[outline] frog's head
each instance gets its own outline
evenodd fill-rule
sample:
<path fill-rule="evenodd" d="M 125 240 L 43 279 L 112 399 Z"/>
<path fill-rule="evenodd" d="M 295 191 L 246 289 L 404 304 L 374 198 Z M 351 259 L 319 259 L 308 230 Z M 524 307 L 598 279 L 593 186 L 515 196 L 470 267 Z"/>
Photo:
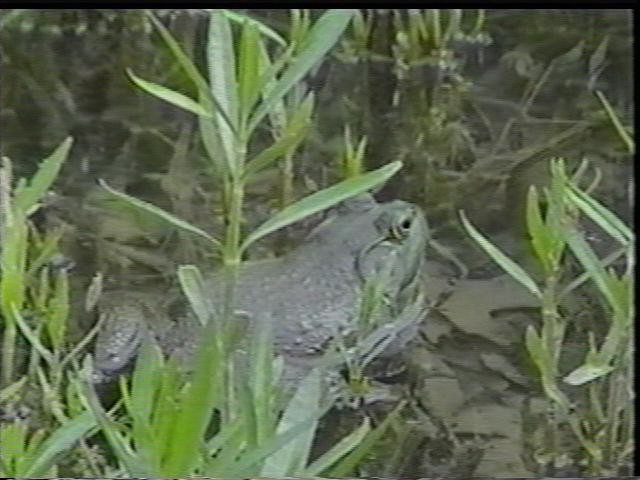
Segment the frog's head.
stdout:
<path fill-rule="evenodd" d="M 377 203 L 370 194 L 363 194 L 342 203 L 334 211 L 312 234 L 311 238 L 321 250 L 332 252 L 335 257 L 346 256 L 353 259 L 354 268 L 363 282 L 388 268 L 385 291 L 391 298 L 414 296 L 424 261 L 425 251 L 429 236 L 428 224 L 420 208 L 413 204 L 399 200 L 383 203 Z"/>

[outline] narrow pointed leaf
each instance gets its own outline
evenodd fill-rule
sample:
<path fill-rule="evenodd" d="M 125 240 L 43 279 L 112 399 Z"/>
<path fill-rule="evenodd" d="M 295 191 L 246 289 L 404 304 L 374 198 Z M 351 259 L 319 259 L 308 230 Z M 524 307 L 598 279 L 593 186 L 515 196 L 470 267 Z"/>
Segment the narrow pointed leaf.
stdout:
<path fill-rule="evenodd" d="M 310 465 L 303 470 L 303 477 L 312 477 L 319 476 L 329 468 L 338 462 L 342 458 L 357 447 L 371 430 L 369 419 L 365 418 L 361 425 L 352 432 L 345 436 L 336 444 L 330 449 L 319 457 Z"/>
<path fill-rule="evenodd" d="M 623 245 L 627 246 L 634 236 L 630 228 L 621 221 L 612 211 L 608 209 L 594 198 L 571 184 L 567 189 L 567 193 L 570 199 L 588 216 L 611 236 Z"/>
<path fill-rule="evenodd" d="M 476 229 L 468 220 L 463 211 L 459 212 L 462 223 L 469 234 L 492 259 L 511 276 L 538 298 L 542 298 L 542 293 L 537 285 L 531 277 L 516 263 L 504 254 Z"/>
<path fill-rule="evenodd" d="M 259 30 L 259 32 L 265 36 L 270 38 L 283 47 L 286 47 L 286 42 L 277 32 L 261 22 L 249 16 L 229 10 L 222 10 L 223 14 L 230 20 L 240 24 L 248 23 Z"/>
<path fill-rule="evenodd" d="M 57 176 L 63 163 L 67 157 L 73 142 L 72 137 L 67 137 L 54 151 L 51 155 L 43 160 L 40 164 L 37 171 L 25 187 L 16 190 L 15 200 L 15 206 L 25 213 L 30 213 L 33 207 L 50 188 Z"/>
<path fill-rule="evenodd" d="M 207 324 L 210 316 L 209 308 L 207 304 L 203 288 L 204 283 L 202 275 L 197 267 L 193 265 L 181 265 L 178 269 L 178 277 L 183 291 L 189 300 L 190 305 L 200 322 L 203 326 Z"/>
<path fill-rule="evenodd" d="M 355 196 L 383 183 L 396 173 L 402 166 L 401 161 L 395 161 L 376 170 L 362 175 L 345 180 L 323 190 L 314 193 L 287 207 L 261 225 L 246 238 L 241 247 L 242 251 L 259 239 L 275 231 L 325 209 L 335 205 L 348 198 Z"/>
<path fill-rule="evenodd" d="M 260 476 L 274 478 L 288 476 L 297 476 L 301 468 L 306 465 L 317 425 L 317 421 L 309 424 L 305 432 L 296 437 L 296 441 L 287 445 L 270 455 L 261 471 Z M 321 379 L 319 370 L 314 369 L 301 382 L 283 414 L 277 428 L 278 433 L 286 431 L 306 418 L 309 411 L 318 409 L 321 396 Z"/>
<path fill-rule="evenodd" d="M 176 91 L 155 83 L 147 81 L 137 76 L 129 69 L 127 69 L 127 73 L 131 80 L 141 89 L 171 104 L 195 114 L 210 118 L 213 117 L 213 113 L 207 110 L 204 106 L 192 99 Z"/>
<path fill-rule="evenodd" d="M 310 118 L 313 107 L 313 94 L 310 93 L 292 117 L 282 137 L 277 140 L 270 146 L 262 151 L 248 162 L 245 169 L 245 178 L 249 179 L 254 174 L 268 167 L 274 162 L 297 147 L 297 146 L 305 137 L 311 124 Z"/>
<path fill-rule="evenodd" d="M 333 9 L 324 13 L 312 27 L 304 43 L 299 49 L 295 60 L 286 70 L 252 117 L 248 128 L 249 132 L 253 131 L 271 109 L 274 104 L 279 100 L 319 62 L 337 42 L 354 14 L 354 10 L 344 9 Z"/>
<path fill-rule="evenodd" d="M 96 426 L 95 420 L 89 411 L 84 413 L 66 422 L 52 433 L 39 447 L 32 462 L 24 473 L 24 478 L 46 477 L 50 470 L 63 455 L 69 452 L 80 439 L 85 437 L 90 430 Z"/>
<path fill-rule="evenodd" d="M 237 171 L 241 166 L 236 164 L 238 157 L 235 147 L 235 139 L 237 130 L 238 104 L 236 80 L 236 70 L 233 38 L 228 20 L 219 10 L 211 10 L 208 34 L 207 55 L 211 98 L 216 100 L 219 106 L 219 111 L 216 117 L 221 141 L 231 173 Z"/>
<path fill-rule="evenodd" d="M 221 243 L 216 239 L 201 229 L 169 213 L 164 210 L 149 203 L 115 190 L 108 186 L 101 178 L 98 183 L 110 193 L 125 201 L 131 205 L 162 219 L 171 224 L 179 228 L 197 235 L 207 240 L 220 249 L 222 247 Z"/>

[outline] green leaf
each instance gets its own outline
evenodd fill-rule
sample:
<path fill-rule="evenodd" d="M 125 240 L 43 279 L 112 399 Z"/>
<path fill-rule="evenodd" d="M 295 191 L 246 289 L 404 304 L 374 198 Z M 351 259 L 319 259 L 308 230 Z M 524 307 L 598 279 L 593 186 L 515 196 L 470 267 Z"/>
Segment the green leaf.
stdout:
<path fill-rule="evenodd" d="M 201 459 L 201 452 L 204 445 L 204 435 L 218 400 L 223 393 L 218 389 L 221 384 L 220 377 L 225 365 L 224 353 L 215 339 L 221 334 L 216 321 L 209 321 L 205 327 L 202 336 L 199 341 L 195 356 L 195 368 L 192 374 L 191 382 L 183 392 L 180 398 L 179 411 L 175 419 L 175 425 L 167 453 L 163 476 L 172 477 L 191 475 L 194 469 Z"/>
<path fill-rule="evenodd" d="M 148 16 L 156 28 L 174 56 L 185 72 L 193 82 L 197 88 L 199 92 L 207 92 L 209 87 L 206 81 L 193 63 L 185 53 L 177 42 L 163 24 L 149 11 L 146 12 Z"/>
<path fill-rule="evenodd" d="M 290 120 L 282 136 L 270 146 L 262 151 L 247 163 L 244 174 L 247 179 L 256 173 L 268 167 L 274 162 L 289 152 L 295 149 L 300 142 L 305 138 L 311 124 L 311 113 L 313 109 L 314 96 L 312 92 L 308 94 Z"/>
<path fill-rule="evenodd" d="M 283 47 L 286 47 L 286 41 L 275 31 L 263 23 L 249 16 L 229 10 L 222 10 L 222 13 L 230 20 L 240 24 L 249 24 L 258 29 L 259 32 L 265 36 L 270 38 Z"/>
<path fill-rule="evenodd" d="M 605 270 L 600 260 L 594 252 L 581 233 L 575 227 L 565 226 L 563 229 L 563 234 L 571 250 L 578 259 L 614 311 L 619 310 L 622 306 L 618 302 L 609 280 L 609 275 Z"/>
<path fill-rule="evenodd" d="M 43 346 L 39 339 L 37 334 L 31 329 L 25 321 L 16 305 L 12 303 L 11 306 L 11 310 L 13 318 L 20 329 L 22 333 L 36 351 L 50 364 L 53 362 L 54 356 L 47 348 Z"/>
<path fill-rule="evenodd" d="M 147 14 L 176 59 L 185 72 L 193 82 L 197 88 L 199 96 L 199 103 L 204 106 L 205 110 L 210 111 L 215 107 L 217 112 L 222 115 L 223 119 L 227 125 L 233 132 L 235 136 L 237 133 L 231 120 L 227 115 L 225 110 L 221 106 L 216 98 L 211 96 L 210 88 L 204 77 L 200 73 L 193 63 L 185 53 L 177 42 L 161 22 L 157 20 L 151 12 L 147 10 Z"/>
<path fill-rule="evenodd" d="M 22 388 L 26 383 L 26 382 L 29 377 L 25 375 L 15 382 L 7 386 L 0 390 L 0 404 L 4 404 L 18 394 Z"/>
<path fill-rule="evenodd" d="M 242 159 L 237 155 L 235 143 L 237 129 L 238 109 L 238 102 L 236 80 L 236 70 L 233 47 L 234 43 L 229 23 L 226 17 L 218 10 L 211 10 L 208 34 L 207 55 L 211 98 L 216 100 L 219 106 L 219 111 L 216 117 L 221 142 L 226 156 L 230 173 L 238 172 L 241 166 L 237 162 Z"/>
<path fill-rule="evenodd" d="M 269 456 L 261 471 L 260 476 L 274 478 L 288 476 L 297 476 L 306 465 L 310 452 L 317 425 L 317 420 L 308 425 L 306 430 L 295 438 L 295 442 L 287 444 Z M 281 433 L 298 424 L 308 417 L 309 411 L 319 408 L 321 393 L 321 379 L 319 370 L 313 369 L 300 383 L 283 414 L 277 428 L 277 433 Z"/>
<path fill-rule="evenodd" d="M 63 163 L 67 157 L 73 142 L 72 137 L 67 137 L 54 151 L 51 155 L 43 160 L 40 164 L 37 171 L 28 183 L 26 187 L 17 189 L 14 200 L 16 207 L 26 214 L 33 213 L 32 209 L 36 204 L 49 189 L 55 180 Z"/>
<path fill-rule="evenodd" d="M 163 363 L 162 358 L 162 354 L 159 348 L 154 342 L 149 339 L 145 339 L 141 346 L 132 377 L 131 398 L 132 416 L 136 416 L 138 421 L 149 424 L 153 407 L 153 401 L 160 382 L 160 369 Z"/>
<path fill-rule="evenodd" d="M 129 204 L 155 216 L 179 228 L 197 235 L 207 240 L 217 248 L 221 248 L 222 244 L 218 240 L 199 228 L 169 213 L 164 210 L 149 203 L 115 190 L 108 186 L 104 180 L 100 179 L 99 184 L 110 193 L 119 198 L 126 201 Z"/>
<path fill-rule="evenodd" d="M 95 420 L 104 434 L 112 450 L 119 462 L 121 462 L 130 476 L 141 477 L 148 477 L 155 476 L 153 470 L 140 456 L 133 453 L 127 441 L 120 430 L 120 425 L 110 419 L 101 404 L 99 400 L 92 384 L 86 382 L 81 393 L 81 400 L 91 412 Z M 85 362 L 85 371 L 90 371 L 89 362 Z"/>
<path fill-rule="evenodd" d="M 350 475 L 366 455 L 369 454 L 372 448 L 375 444 L 384 434 L 393 421 L 397 420 L 400 413 L 404 408 L 407 403 L 403 401 L 373 430 L 366 435 L 351 452 L 344 457 L 329 471 L 323 475 L 333 478 L 342 478 Z"/>
<path fill-rule="evenodd" d="M 263 47 L 261 38 L 256 27 L 250 23 L 244 23 L 240 40 L 238 74 L 238 92 L 240 112 L 239 111 L 240 125 L 246 125 L 247 120 L 260 94 L 260 85 L 259 81 L 262 73 L 261 68 L 261 57 L 260 52 Z"/>
<path fill-rule="evenodd" d="M 193 265 L 181 265 L 178 269 L 178 277 L 183 291 L 189 300 L 189 302 L 201 325 L 207 325 L 210 315 L 209 307 L 206 300 L 205 293 L 203 288 L 204 284 L 203 278 L 198 268 Z"/>
<path fill-rule="evenodd" d="M 342 458 L 357 447 L 371 430 L 369 419 L 365 418 L 361 425 L 352 432 L 342 438 L 331 448 L 317 459 L 302 472 L 303 477 L 310 477 L 319 476 L 329 468 L 338 462 Z"/>
<path fill-rule="evenodd" d="M 261 322 L 253 336 L 250 352 L 251 368 L 247 387 L 251 393 L 253 414 L 255 421 L 256 446 L 264 444 L 272 433 L 275 422 L 272 414 L 274 404 L 273 399 L 275 392 L 273 386 L 278 381 L 274 377 L 274 371 L 273 367 L 274 357 L 271 327 L 267 322 Z"/>
<path fill-rule="evenodd" d="M 606 364 L 602 365 L 598 364 L 584 364 L 574 370 L 564 378 L 564 382 L 571 385 L 582 385 L 589 382 L 607 375 L 615 369 L 614 366 Z"/>
<path fill-rule="evenodd" d="M 604 94 L 600 91 L 595 91 L 595 94 L 605 110 L 616 131 L 626 147 L 629 153 L 634 154 L 635 152 L 635 143 L 634 138 L 622 124 L 618 116 Z"/>
<path fill-rule="evenodd" d="M 548 240 L 547 233 L 547 229 L 542 218 L 537 191 L 534 185 L 531 185 L 528 192 L 526 211 L 526 217 L 528 233 L 531 237 L 531 243 L 538 258 L 543 266 L 544 270 L 548 273 L 552 271 L 553 267 L 549 261 L 550 246 Z"/>
<path fill-rule="evenodd" d="M 490 257 L 513 278 L 526 288 L 538 298 L 542 298 L 542 293 L 537 285 L 531 277 L 517 264 L 505 255 L 487 239 L 470 223 L 462 210 L 459 213 L 462 223 L 469 234 Z"/>
<path fill-rule="evenodd" d="M 354 14 L 354 10 L 342 9 L 332 9 L 324 13 L 311 29 L 303 45 L 301 45 L 294 60 L 275 84 L 258 109 L 254 112 L 249 123 L 248 131 L 252 132 L 277 102 L 319 62 L 337 42 Z"/>
<path fill-rule="evenodd" d="M 127 73 L 131 80 L 141 89 L 171 104 L 198 115 L 211 118 L 214 114 L 202 105 L 194 100 L 176 91 L 155 83 L 147 81 L 137 76 L 129 69 L 127 69 Z"/>
<path fill-rule="evenodd" d="M 47 332 L 54 350 L 59 350 L 63 345 L 66 333 L 70 306 L 68 277 L 66 271 L 62 270 L 58 274 L 55 281 L 55 288 L 52 298 L 49 299 L 48 311 L 46 315 L 46 326 Z"/>
<path fill-rule="evenodd" d="M 594 198 L 570 183 L 567 187 L 567 194 L 570 200 L 577 206 L 590 218 L 596 223 L 612 237 L 626 247 L 630 242 L 633 241 L 634 235 L 630 228 L 623 222 L 612 212 Z"/>
<path fill-rule="evenodd" d="M 268 220 L 247 236 L 240 249 L 242 251 L 259 239 L 273 232 L 313 214 L 335 205 L 348 198 L 355 196 L 383 183 L 396 173 L 402 166 L 401 161 L 395 161 L 374 171 L 342 181 L 337 184 L 312 194 L 287 207 Z"/>
<path fill-rule="evenodd" d="M 226 163 L 224 160 L 224 153 L 221 148 L 219 135 L 213 118 L 208 118 L 199 116 L 198 119 L 201 137 L 207 154 L 215 170 L 215 175 L 222 176 L 228 173 L 226 167 Z"/>
<path fill-rule="evenodd" d="M 96 424 L 94 419 L 90 412 L 86 412 L 66 422 L 52 433 L 38 448 L 33 461 L 29 467 L 23 475 L 25 478 L 42 477 L 47 476 L 50 470 L 63 455 L 69 452 L 76 442 L 85 436 Z"/>

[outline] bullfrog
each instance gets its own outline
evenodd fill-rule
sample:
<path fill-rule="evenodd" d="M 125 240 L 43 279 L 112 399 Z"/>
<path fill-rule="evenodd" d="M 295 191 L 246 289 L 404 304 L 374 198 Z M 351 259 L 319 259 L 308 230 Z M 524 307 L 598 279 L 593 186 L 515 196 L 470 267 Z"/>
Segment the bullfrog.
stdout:
<path fill-rule="evenodd" d="M 300 246 L 279 258 L 243 263 L 239 269 L 235 291 L 234 314 L 248 319 L 249 331 L 265 322 L 270 326 L 276 353 L 284 358 L 286 380 L 299 379 L 327 350 L 334 339 L 354 332 L 358 327 L 362 293 L 374 279 L 379 282 L 382 300 L 378 315 L 384 325 L 399 321 L 407 327 L 384 350 L 392 356 L 417 330 L 421 299 L 420 290 L 425 254 L 429 233 L 424 215 L 416 205 L 401 200 L 379 203 L 368 193 L 345 201 L 329 212 L 327 216 L 306 238 Z M 102 305 L 103 326 L 98 335 L 95 349 L 94 382 L 104 382 L 123 372 L 132 361 L 145 334 L 152 333 L 167 354 L 190 357 L 202 328 L 193 314 L 171 318 L 168 308 L 159 308 L 160 300 L 126 291 L 123 297 L 111 291 Z M 215 272 L 205 279 L 204 288 L 213 310 L 219 312 L 224 297 L 222 275 Z"/>

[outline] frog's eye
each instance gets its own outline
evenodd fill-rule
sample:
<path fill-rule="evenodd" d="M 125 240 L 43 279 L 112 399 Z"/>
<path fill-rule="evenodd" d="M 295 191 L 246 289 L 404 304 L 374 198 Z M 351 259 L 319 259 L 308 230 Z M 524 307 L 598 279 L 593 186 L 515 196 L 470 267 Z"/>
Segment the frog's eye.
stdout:
<path fill-rule="evenodd" d="M 391 226 L 390 233 L 391 237 L 398 240 L 402 240 L 408 236 L 413 223 L 413 215 L 407 215 L 401 217 L 395 222 Z"/>

